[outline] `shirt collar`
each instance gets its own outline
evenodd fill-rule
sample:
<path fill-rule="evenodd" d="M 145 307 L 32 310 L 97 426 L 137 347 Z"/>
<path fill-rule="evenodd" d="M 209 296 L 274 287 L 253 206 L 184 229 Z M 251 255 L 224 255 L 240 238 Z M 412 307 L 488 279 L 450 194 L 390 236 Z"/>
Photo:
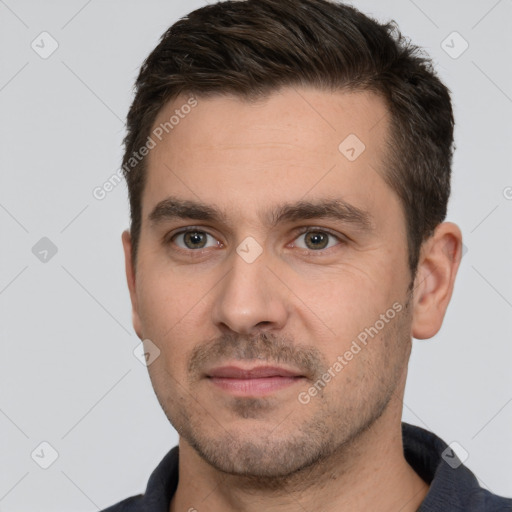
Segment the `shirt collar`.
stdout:
<path fill-rule="evenodd" d="M 462 512 L 512 511 L 512 500 L 498 497 L 481 488 L 474 474 L 460 462 L 457 456 L 445 442 L 434 434 L 424 429 L 402 422 L 402 431 L 404 454 L 407 461 L 416 472 L 430 487 L 426 496 L 417 512 Z M 170 450 L 150 476 L 145 494 L 142 498 L 142 510 L 149 512 L 168 512 L 170 502 L 176 490 L 178 482 L 179 450 L 177 446 Z"/>

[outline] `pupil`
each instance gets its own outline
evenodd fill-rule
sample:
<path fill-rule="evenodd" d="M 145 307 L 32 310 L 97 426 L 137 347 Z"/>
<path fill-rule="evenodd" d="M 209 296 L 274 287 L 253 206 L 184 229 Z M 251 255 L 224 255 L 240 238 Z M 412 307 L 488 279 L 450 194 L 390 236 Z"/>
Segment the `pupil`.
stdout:
<path fill-rule="evenodd" d="M 316 249 L 321 249 L 326 247 L 328 238 L 324 233 L 315 232 L 311 232 L 306 238 L 306 244 L 309 248 Z"/>
<path fill-rule="evenodd" d="M 205 238 L 203 233 L 197 232 L 190 232 L 185 235 L 185 243 L 188 247 L 193 248 L 198 248 L 204 247 L 205 243 Z"/>

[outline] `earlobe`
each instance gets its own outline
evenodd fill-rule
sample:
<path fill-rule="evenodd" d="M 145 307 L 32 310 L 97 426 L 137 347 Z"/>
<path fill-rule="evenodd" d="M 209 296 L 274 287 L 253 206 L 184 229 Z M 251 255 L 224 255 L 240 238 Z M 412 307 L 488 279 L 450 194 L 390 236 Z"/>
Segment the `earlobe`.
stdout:
<path fill-rule="evenodd" d="M 125 269 L 132 307 L 132 321 L 134 329 L 139 338 L 143 339 L 139 314 L 138 309 L 138 304 L 136 290 L 136 275 L 132 260 L 132 245 L 131 236 L 129 230 L 125 230 L 122 234 L 122 241 L 125 258 Z"/>
<path fill-rule="evenodd" d="M 441 327 L 453 290 L 455 279 L 462 255 L 462 235 L 457 225 L 449 222 L 439 224 L 433 235 L 423 243 L 413 290 L 413 311 L 412 336 L 418 339 L 427 339 L 433 337 Z"/>

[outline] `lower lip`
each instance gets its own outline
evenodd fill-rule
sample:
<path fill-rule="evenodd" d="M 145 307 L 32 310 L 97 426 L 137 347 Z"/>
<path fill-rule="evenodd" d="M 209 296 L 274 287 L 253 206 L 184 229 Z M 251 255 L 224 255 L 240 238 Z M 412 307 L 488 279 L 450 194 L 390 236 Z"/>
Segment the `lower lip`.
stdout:
<path fill-rule="evenodd" d="M 261 396 L 269 394 L 273 392 L 287 388 L 301 381 L 302 377 L 286 377 L 277 376 L 271 377 L 245 379 L 228 378 L 216 377 L 210 377 L 209 380 L 216 386 L 229 393 L 239 396 Z"/>

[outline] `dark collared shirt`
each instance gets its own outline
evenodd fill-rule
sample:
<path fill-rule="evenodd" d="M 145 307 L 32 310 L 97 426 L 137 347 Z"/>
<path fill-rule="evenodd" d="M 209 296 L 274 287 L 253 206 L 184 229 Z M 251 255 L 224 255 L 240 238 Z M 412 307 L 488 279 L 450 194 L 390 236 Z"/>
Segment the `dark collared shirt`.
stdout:
<path fill-rule="evenodd" d="M 404 454 L 407 461 L 421 478 L 430 485 L 430 489 L 417 512 L 512 512 L 512 500 L 494 495 L 481 487 L 473 473 L 463 465 L 446 443 L 431 432 L 402 422 Z M 171 499 L 176 490 L 178 482 L 178 447 L 173 447 L 153 472 L 150 477 L 145 494 L 132 497 L 104 510 L 103 512 L 168 512 Z"/>

